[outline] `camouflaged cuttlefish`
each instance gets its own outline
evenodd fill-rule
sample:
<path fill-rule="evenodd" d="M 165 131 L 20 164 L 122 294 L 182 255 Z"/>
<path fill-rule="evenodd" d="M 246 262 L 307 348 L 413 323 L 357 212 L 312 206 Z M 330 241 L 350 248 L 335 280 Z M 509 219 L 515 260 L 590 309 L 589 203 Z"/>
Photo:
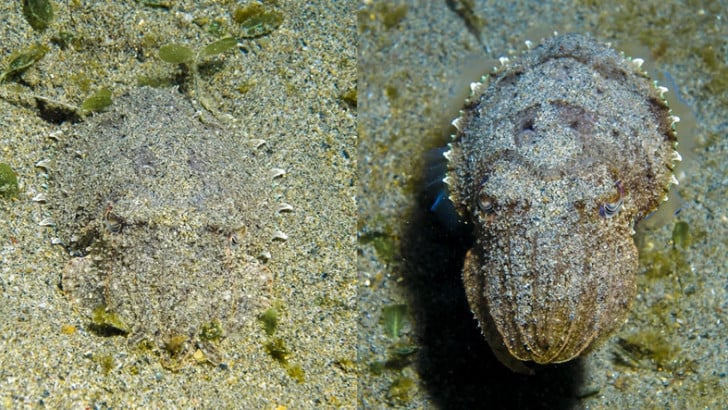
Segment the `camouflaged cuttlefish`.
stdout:
<path fill-rule="evenodd" d="M 457 131 L 444 156 L 449 160 L 446 181 L 456 211 L 474 227 L 475 241 L 464 262 L 463 279 L 469 303 L 491 348 L 499 359 L 514 370 L 531 371 L 523 362 L 550 363 L 566 362 L 587 351 L 621 325 L 636 293 L 635 278 L 639 257 L 632 237 L 635 225 L 665 200 L 670 185 L 678 183 L 673 174 L 674 162 L 680 160 L 674 126 L 678 119 L 672 115 L 663 97 L 666 88 L 657 86 L 641 68 L 642 60 L 629 58 L 585 35 L 567 34 L 551 38 L 512 61 L 501 59 L 501 66 L 472 86 L 472 93 L 454 124 Z"/>
<path fill-rule="evenodd" d="M 264 262 L 271 239 L 285 240 L 286 235 L 276 229 L 276 213 L 293 209 L 291 205 L 277 203 L 271 192 L 273 179 L 284 171 L 275 167 L 271 172 L 266 153 L 246 146 L 245 140 L 230 129 L 202 124 L 189 100 L 175 90 L 160 90 L 143 87 L 118 98 L 108 112 L 89 118 L 61 140 L 53 180 L 54 194 L 48 203 L 57 224 L 57 242 L 63 245 L 72 257 L 61 274 L 61 287 L 68 298 L 89 320 L 91 328 L 102 328 L 101 334 L 128 334 L 131 341 L 146 339 L 162 351 L 173 341 L 187 341 L 185 348 L 165 349 L 185 352 L 197 348 L 212 350 L 208 342 L 223 333 L 251 331 L 256 326 L 255 318 L 270 291 L 272 274 Z"/>

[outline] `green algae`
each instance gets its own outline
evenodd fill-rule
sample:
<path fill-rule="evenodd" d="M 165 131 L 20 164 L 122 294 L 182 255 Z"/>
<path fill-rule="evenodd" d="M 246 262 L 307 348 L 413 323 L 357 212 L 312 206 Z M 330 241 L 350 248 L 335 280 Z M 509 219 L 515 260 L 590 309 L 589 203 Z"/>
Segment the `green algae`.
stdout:
<path fill-rule="evenodd" d="M 239 25 L 239 35 L 243 38 L 255 38 L 264 36 L 271 33 L 279 27 L 284 20 L 283 14 L 277 11 L 269 9 L 259 3 L 251 3 L 245 6 L 236 8 L 232 14 L 232 20 Z"/>
<path fill-rule="evenodd" d="M 168 338 L 165 342 L 164 346 L 164 350 L 172 357 L 179 357 L 182 353 L 186 351 L 185 346 L 188 340 L 188 336 L 181 334 L 174 334 Z"/>
<path fill-rule="evenodd" d="M 671 238 L 671 246 L 658 247 L 651 243 L 641 244 L 639 251 L 640 265 L 644 273 L 638 276 L 638 288 L 660 288 L 660 297 L 655 298 L 638 314 L 644 323 L 638 329 L 618 339 L 613 354 L 613 363 L 633 368 L 668 372 L 678 377 L 690 372 L 696 372 L 697 362 L 689 356 L 691 352 L 682 350 L 677 343 L 680 338 L 679 334 L 683 329 L 683 323 L 689 320 L 688 313 L 684 309 L 685 300 L 695 294 L 701 286 L 701 277 L 692 271 L 688 257 L 691 247 L 695 240 L 704 238 L 705 233 L 698 229 L 694 229 L 685 221 L 677 221 L 672 229 Z"/>
<path fill-rule="evenodd" d="M 657 279 L 677 275 L 688 272 L 690 268 L 687 259 L 686 250 L 689 246 L 690 236 L 688 229 L 688 224 L 683 222 L 677 222 L 673 230 L 673 247 L 669 249 L 660 249 L 642 244 L 639 248 L 639 265 L 645 267 L 644 275 L 647 279 Z"/>
<path fill-rule="evenodd" d="M 382 22 L 387 29 L 390 29 L 397 26 L 400 22 L 404 20 L 408 11 L 408 6 L 404 4 L 395 5 L 385 4 L 382 12 Z"/>
<path fill-rule="evenodd" d="M 236 47 L 238 42 L 235 38 L 231 37 L 226 37 L 205 46 L 201 49 L 196 60 L 198 62 L 203 58 L 209 57 L 217 55 L 222 54 Z"/>
<path fill-rule="evenodd" d="M 106 108 L 112 104 L 111 91 L 106 88 L 101 88 L 91 95 L 84 100 L 80 106 L 79 109 L 82 115 L 88 114 L 92 112 L 97 112 L 102 110 Z"/>
<path fill-rule="evenodd" d="M 54 16 L 53 7 L 49 0 L 23 0 L 22 9 L 23 16 L 32 28 L 37 31 L 43 31 L 49 26 L 52 21 Z"/>
<path fill-rule="evenodd" d="M 92 357 L 92 361 L 97 364 L 103 373 L 103 374 L 108 375 L 114 367 L 115 363 L 114 358 L 112 354 L 105 353 L 103 354 L 94 354 Z"/>
<path fill-rule="evenodd" d="M 415 389 L 415 384 L 412 378 L 406 377 L 398 377 L 390 384 L 387 393 L 387 398 L 392 405 L 403 406 L 410 402 L 413 396 Z"/>
<path fill-rule="evenodd" d="M 243 94 L 247 93 L 253 89 L 257 83 L 254 79 L 247 79 L 243 81 L 236 87 L 236 88 L 239 93 Z"/>
<path fill-rule="evenodd" d="M 691 237 L 688 223 L 684 221 L 678 221 L 675 225 L 673 229 L 672 236 L 673 246 L 678 247 L 685 249 L 689 247 L 691 243 Z"/>
<path fill-rule="evenodd" d="M 8 77 L 18 74 L 31 66 L 41 59 L 49 50 L 48 46 L 36 43 L 24 49 L 13 52 L 7 59 L 6 67 L 2 73 L 0 73 L 0 84 Z"/>
<path fill-rule="evenodd" d="M 199 79 L 200 75 L 199 66 L 205 58 L 222 54 L 236 47 L 238 41 L 232 37 L 226 37 L 207 45 L 196 52 L 191 48 L 180 44 L 168 44 L 159 48 L 158 55 L 161 60 L 168 63 L 180 65 L 186 68 L 186 72 L 190 73 L 194 86 L 195 94 L 197 99 L 204 108 L 214 115 L 219 116 L 217 111 L 205 95 L 199 83 Z"/>
<path fill-rule="evenodd" d="M 4 163 L 0 163 L 0 197 L 7 198 L 12 198 L 16 197 L 19 192 L 19 188 L 16 174 L 9 165 Z"/>
<path fill-rule="evenodd" d="M 241 7 L 237 7 L 232 14 L 232 18 L 234 22 L 240 24 L 245 22 L 252 18 L 261 14 L 265 12 L 265 8 L 262 4 L 254 2 Z"/>
<path fill-rule="evenodd" d="M 178 44 L 168 44 L 160 47 L 158 54 L 163 61 L 173 64 L 187 64 L 192 62 L 195 58 L 195 54 L 192 48 Z"/>
<path fill-rule="evenodd" d="M 369 372 L 377 376 L 381 375 L 384 372 L 385 368 L 385 362 L 383 361 L 373 361 L 368 364 L 368 366 Z"/>
<path fill-rule="evenodd" d="M 380 2 L 375 5 L 375 11 L 377 12 L 382 23 L 387 30 L 391 29 L 397 26 L 400 22 L 404 20 L 408 11 L 408 4 L 394 4 L 387 2 Z"/>
<path fill-rule="evenodd" d="M 225 333 L 222 324 L 220 320 L 216 319 L 202 325 L 199 332 L 199 337 L 201 341 L 206 342 L 217 342 L 223 338 Z"/>
<path fill-rule="evenodd" d="M 112 311 L 108 311 L 106 307 L 101 304 L 92 311 L 91 325 L 90 328 L 95 333 L 102 336 L 124 336 L 128 335 L 131 329 L 124 319 L 118 314 Z"/>
<path fill-rule="evenodd" d="M 674 274 L 685 271 L 688 267 L 684 254 L 678 250 L 673 249 L 664 251 L 647 251 L 639 253 L 640 265 L 646 267 L 645 276 L 649 279 L 655 279 L 667 277 Z"/>
<path fill-rule="evenodd" d="M 289 362 L 293 355 L 283 338 L 279 337 L 273 337 L 278 325 L 278 309 L 274 308 L 269 308 L 262 314 L 258 318 L 262 325 L 264 331 L 268 337 L 268 341 L 264 343 L 264 348 L 268 355 L 280 364 L 291 378 L 298 383 L 305 383 L 305 373 L 303 369 L 300 365 Z"/>
<path fill-rule="evenodd" d="M 209 44 L 203 47 L 196 52 L 190 47 L 180 44 L 166 44 L 159 48 L 158 55 L 162 61 L 172 64 L 177 64 L 190 65 L 194 75 L 197 73 L 197 67 L 202 61 L 205 58 L 225 53 L 237 46 L 237 40 L 232 37 L 226 37 Z"/>
<path fill-rule="evenodd" d="M 159 356 L 160 365 L 166 369 L 173 372 L 178 371 L 184 367 L 190 355 L 188 345 L 189 338 L 183 334 L 176 333 L 171 335 L 165 340 L 163 348 L 163 354 Z"/>
<path fill-rule="evenodd" d="M 150 353 L 154 352 L 155 348 L 155 345 L 153 341 L 147 338 L 143 338 L 137 343 L 136 343 L 135 347 L 139 352 L 144 353 Z"/>
<path fill-rule="evenodd" d="M 212 35 L 219 38 L 225 36 L 228 31 L 225 22 L 222 18 L 217 18 L 210 22 L 207 26 L 207 32 Z"/>
<path fill-rule="evenodd" d="M 82 92 L 87 94 L 90 92 L 92 84 L 92 78 L 85 73 L 79 72 L 80 73 L 75 73 L 71 75 L 70 79 L 73 83 L 75 87 L 76 87 Z"/>
<path fill-rule="evenodd" d="M 383 329 L 385 334 L 392 339 L 396 339 L 399 338 L 401 330 L 407 321 L 407 305 L 403 304 L 395 304 L 383 307 L 381 319 Z"/>
<path fill-rule="evenodd" d="M 171 9 L 172 7 L 172 1 L 156 0 L 137 0 L 137 2 L 146 7 L 154 8 Z"/>
<path fill-rule="evenodd" d="M 274 308 L 269 308 L 257 318 L 261 323 L 265 332 L 268 336 L 272 336 L 275 332 L 278 324 L 278 311 Z"/>
<path fill-rule="evenodd" d="M 204 29 L 208 33 L 215 37 L 221 38 L 225 36 L 229 33 L 228 26 L 225 19 L 219 17 L 212 19 L 209 17 L 203 16 L 201 17 L 197 17 L 193 19 L 193 23 Z"/>
<path fill-rule="evenodd" d="M 649 330 L 631 334 L 618 339 L 617 346 L 620 348 L 617 354 L 617 362 L 624 365 L 635 368 L 651 368 L 660 371 L 666 370 L 673 371 L 679 367 L 680 361 L 679 353 L 680 349 L 669 341 L 668 337 L 658 331 L 653 330 Z"/>
<path fill-rule="evenodd" d="M 305 382 L 305 373 L 303 369 L 299 364 L 294 364 L 286 366 L 286 373 L 295 381 L 300 384 Z"/>
<path fill-rule="evenodd" d="M 400 93 L 397 87 L 393 85 L 389 85 L 385 86 L 385 94 L 388 98 L 389 100 L 393 101 L 399 98 Z"/>
<path fill-rule="evenodd" d="M 286 345 L 283 339 L 279 337 L 276 337 L 266 342 L 264 346 L 266 351 L 273 359 L 282 364 L 287 364 L 288 360 L 291 356 L 291 352 Z"/>
<path fill-rule="evenodd" d="M 385 370 L 390 371 L 400 371 L 411 365 L 414 359 L 414 354 L 419 350 L 418 346 L 417 346 L 404 341 L 391 344 L 387 349 L 387 356 L 385 360 L 379 360 L 370 362 L 368 366 L 370 372 L 375 375 L 381 375 Z"/>
<path fill-rule="evenodd" d="M 289 360 L 293 355 L 281 338 L 274 338 L 265 345 L 266 350 L 270 356 L 280 364 L 289 376 L 298 383 L 303 383 L 305 380 L 305 372 L 299 364 L 290 363 Z"/>
<path fill-rule="evenodd" d="M 383 307 L 380 323 L 386 336 L 393 341 L 387 348 L 387 356 L 385 360 L 380 360 L 369 362 L 369 371 L 376 376 L 382 374 L 385 370 L 398 372 L 411 365 L 415 354 L 420 348 L 409 341 L 409 337 L 402 337 L 401 333 L 405 325 L 409 321 L 408 314 L 408 307 L 404 304 L 394 304 Z"/>
<path fill-rule="evenodd" d="M 360 244 L 371 244 L 380 258 L 387 263 L 391 263 L 394 259 L 396 253 L 395 238 L 392 236 L 384 232 L 378 232 L 368 232 L 360 234 L 359 238 Z"/>

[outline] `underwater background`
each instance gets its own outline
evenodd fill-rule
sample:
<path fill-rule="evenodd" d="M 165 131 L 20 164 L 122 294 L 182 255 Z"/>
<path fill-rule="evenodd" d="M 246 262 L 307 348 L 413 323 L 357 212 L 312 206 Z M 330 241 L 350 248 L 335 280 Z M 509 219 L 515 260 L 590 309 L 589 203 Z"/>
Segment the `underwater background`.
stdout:
<path fill-rule="evenodd" d="M 359 405 L 364 408 L 680 408 L 721 408 L 727 393 L 728 334 L 725 324 L 728 301 L 728 265 L 726 255 L 728 212 L 726 205 L 728 129 L 728 28 L 725 23 L 726 2 L 704 1 L 603 2 L 599 1 L 448 1 L 370 1 L 359 12 L 359 209 L 360 345 Z M 469 91 L 469 84 L 496 65 L 500 56 L 512 57 L 525 50 L 524 40 L 536 42 L 555 31 L 587 33 L 632 57 L 645 59 L 645 70 L 669 90 L 668 101 L 681 122 L 677 126 L 682 163 L 676 172 L 680 183 L 664 210 L 639 224 L 636 238 L 640 252 L 638 294 L 624 326 L 595 351 L 575 361 L 538 369 L 535 376 L 516 375 L 496 361 L 469 310 L 459 274 L 468 242 L 467 233 L 442 224 L 428 210 L 434 198 L 430 188 L 443 166 L 432 159 L 452 133 L 451 124 Z"/>
<path fill-rule="evenodd" d="M 138 1 L 29 0 L 0 3 L 0 163 L 6 165 L 0 185 L 13 178 L 0 200 L 0 409 L 33 408 L 237 408 L 260 409 L 356 407 L 355 347 L 357 340 L 356 233 L 356 97 L 356 1 L 226 1 L 148 0 Z M 157 335 L 167 340 L 162 347 L 133 339 L 116 312 L 101 309 L 89 320 L 65 297 L 60 277 L 72 259 L 59 242 L 50 210 L 57 174 L 74 172 L 59 166 L 64 144 L 87 117 L 140 86 L 158 87 L 194 103 L 195 115 L 186 121 L 200 120 L 238 142 L 241 148 L 224 154 L 232 156 L 255 152 L 256 161 L 240 160 L 238 172 L 264 185 L 259 198 L 288 205 L 264 219 L 275 235 L 256 239 L 266 244 L 267 252 L 252 256 L 271 273 L 265 289 L 237 289 L 263 302 L 250 307 L 251 326 L 246 332 L 232 332 L 212 319 L 203 336 L 223 355 L 216 359 L 201 345 L 180 335 Z M 225 304 L 223 293 L 192 283 L 204 296 Z M 181 269 L 167 274 L 182 283 L 193 282 Z M 152 278 L 162 300 L 170 293 Z M 108 219 L 112 233 L 125 234 L 114 221 Z M 101 177 L 108 169 L 86 170 Z M 111 121 L 103 135 L 114 135 Z M 130 327 L 145 327 L 142 319 Z M 161 163 L 180 160 L 172 155 Z M 257 162 L 265 167 L 240 166 Z M 233 279 L 226 286 L 241 285 Z"/>

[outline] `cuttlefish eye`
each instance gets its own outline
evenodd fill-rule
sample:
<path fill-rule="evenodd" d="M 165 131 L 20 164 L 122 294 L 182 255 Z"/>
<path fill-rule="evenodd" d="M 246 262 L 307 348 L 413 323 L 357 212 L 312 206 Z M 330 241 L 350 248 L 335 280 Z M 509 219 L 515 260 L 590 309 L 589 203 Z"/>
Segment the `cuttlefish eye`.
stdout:
<path fill-rule="evenodd" d="M 480 210 L 487 214 L 493 214 L 495 211 L 495 202 L 494 198 L 489 195 L 485 190 L 486 189 L 481 188 L 478 194 L 477 203 Z"/>
<path fill-rule="evenodd" d="M 617 214 L 621 208 L 623 203 L 624 197 L 624 189 L 621 180 L 617 180 L 615 184 L 619 191 L 619 197 L 616 201 L 612 202 L 608 202 L 604 203 L 599 206 L 599 215 L 605 218 L 609 218 Z"/>
<path fill-rule="evenodd" d="M 113 206 L 112 204 L 108 204 L 104 212 L 103 217 L 103 221 L 106 228 L 109 232 L 114 233 L 120 233 L 123 227 L 124 223 L 123 218 L 112 212 Z"/>

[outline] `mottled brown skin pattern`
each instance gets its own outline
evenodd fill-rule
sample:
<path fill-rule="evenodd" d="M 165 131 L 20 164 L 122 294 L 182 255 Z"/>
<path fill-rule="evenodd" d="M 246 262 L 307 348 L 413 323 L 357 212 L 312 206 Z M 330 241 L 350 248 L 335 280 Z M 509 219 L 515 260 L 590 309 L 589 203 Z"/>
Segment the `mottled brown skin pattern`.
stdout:
<path fill-rule="evenodd" d="M 218 321 L 225 333 L 244 332 L 257 327 L 256 314 L 267 301 L 272 274 L 256 257 L 272 235 L 274 207 L 264 155 L 247 148 L 243 139 L 230 129 L 205 125 L 198 119 L 192 104 L 178 91 L 142 87 L 116 99 L 107 112 L 89 118 L 62 141 L 54 175 L 54 194 L 49 206 L 58 225 L 58 236 L 72 257 L 62 274 L 61 286 L 68 299 L 92 322 L 97 309 L 116 314 L 127 326 L 132 344 L 144 339 L 155 343 L 162 351 L 170 338 L 184 336 L 188 339 L 187 349 L 208 343 L 201 336 L 206 325 Z"/>
<path fill-rule="evenodd" d="M 659 92 L 637 65 L 610 48 L 582 35 L 568 34 L 552 38 L 504 66 L 475 88 L 455 126 L 459 129 L 450 146 L 447 178 L 451 199 L 462 216 L 474 226 L 475 242 L 465 258 L 463 278 L 468 300 L 490 346 L 502 362 L 515 370 L 528 371 L 522 362 L 532 361 L 540 364 L 565 362 L 583 353 L 621 325 L 634 297 L 638 254 L 632 238 L 634 224 L 654 210 L 665 197 L 671 181 L 676 142 L 669 110 Z M 603 215 L 605 205 L 618 209 L 613 215 Z"/>

